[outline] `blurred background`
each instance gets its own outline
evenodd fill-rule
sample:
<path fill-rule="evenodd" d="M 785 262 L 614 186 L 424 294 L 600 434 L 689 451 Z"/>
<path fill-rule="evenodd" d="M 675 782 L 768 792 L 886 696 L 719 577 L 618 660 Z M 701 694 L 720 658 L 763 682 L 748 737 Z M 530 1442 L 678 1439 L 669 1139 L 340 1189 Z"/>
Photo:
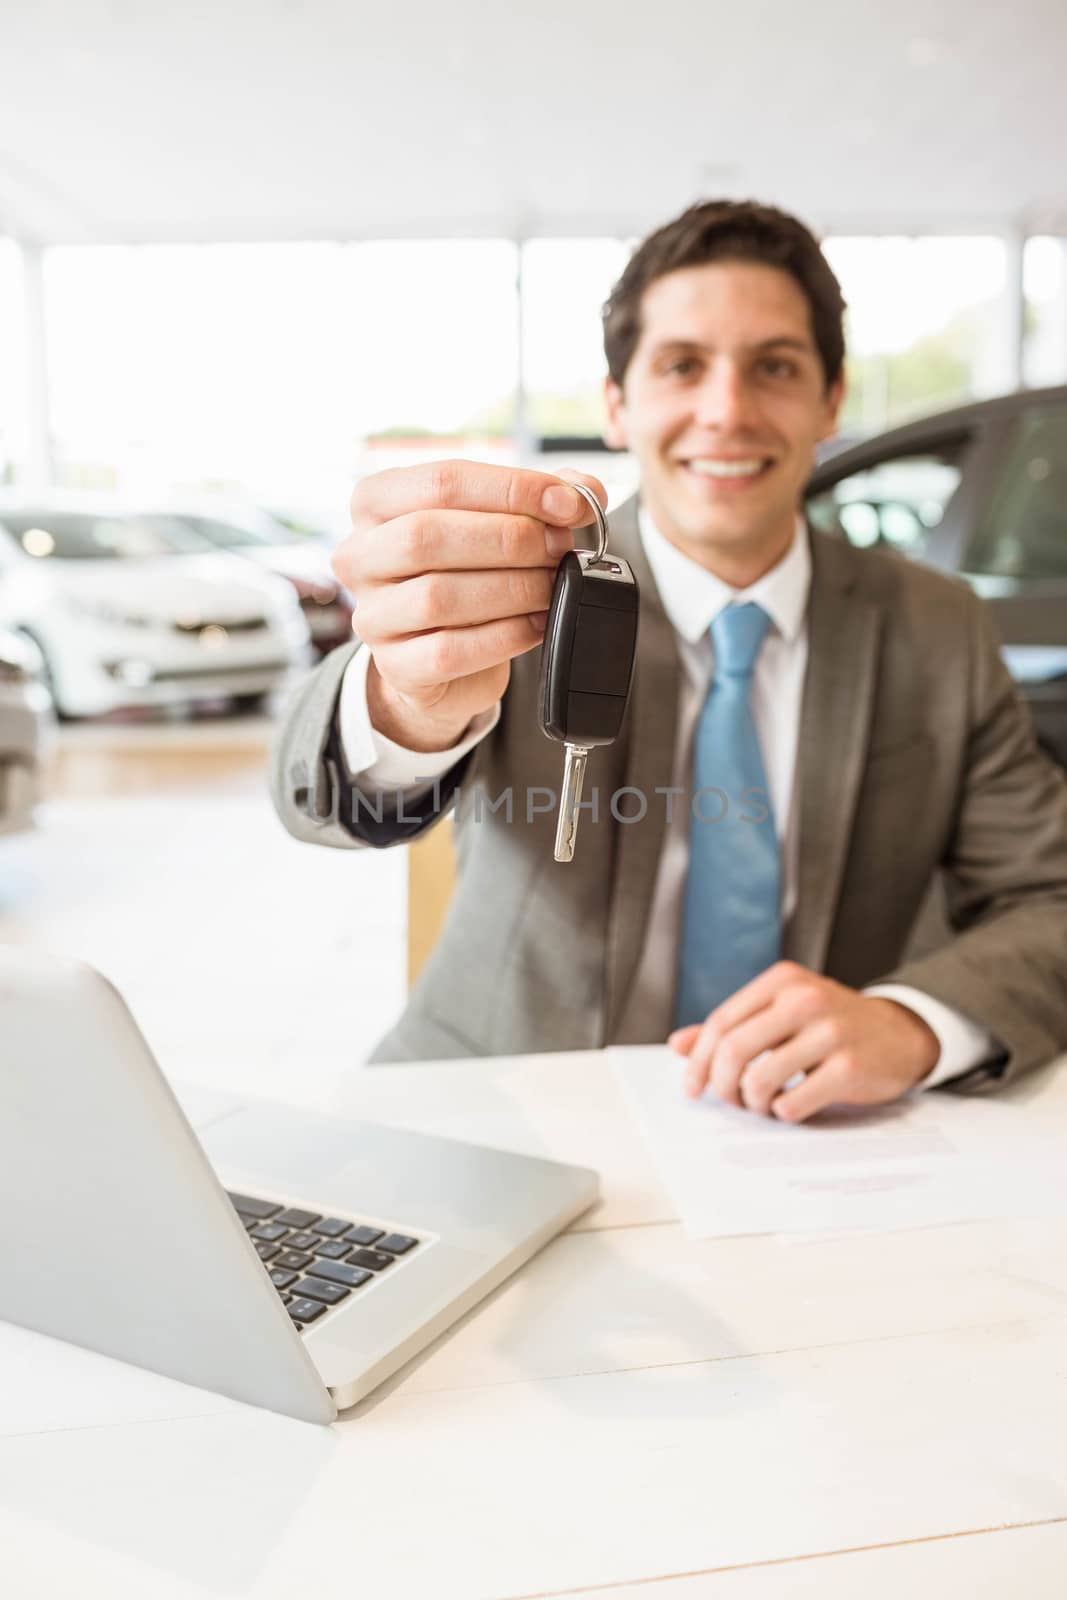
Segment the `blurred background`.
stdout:
<path fill-rule="evenodd" d="M 680 0 L 624 15 L 605 0 L 548 1 L 526 18 L 413 0 L 402 16 L 341 0 L 260 0 L 166 8 L 153 0 L 47 0 L 0 10 L 0 939 L 45 942 L 95 960 L 126 989 L 167 1066 L 285 1093 L 283 1061 L 302 1049 L 308 1074 L 361 1058 L 402 1005 L 411 961 L 407 850 L 340 854 L 297 847 L 274 822 L 263 784 L 271 724 L 292 682 L 351 633 L 351 604 L 329 569 L 354 480 L 381 467 L 452 455 L 595 471 L 618 502 L 636 483 L 631 461 L 602 447 L 600 307 L 639 237 L 700 197 L 754 198 L 795 210 L 820 236 L 848 300 L 849 401 L 810 490 L 813 521 L 859 544 L 885 543 L 967 577 L 993 606 L 1008 658 L 1050 752 L 1067 763 L 1067 111 L 1062 89 L 1067 14 L 1058 0 L 1026 0 L 1007 10 L 949 0 L 857 7 L 842 0 L 757 0 L 727 12 Z"/>

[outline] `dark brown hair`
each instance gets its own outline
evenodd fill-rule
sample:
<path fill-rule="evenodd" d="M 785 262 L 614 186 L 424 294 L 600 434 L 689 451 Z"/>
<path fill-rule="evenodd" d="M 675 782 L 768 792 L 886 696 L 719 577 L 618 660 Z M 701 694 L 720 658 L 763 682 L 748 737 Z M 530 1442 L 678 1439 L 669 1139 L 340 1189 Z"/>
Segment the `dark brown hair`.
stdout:
<path fill-rule="evenodd" d="M 647 237 L 633 254 L 602 310 L 604 347 L 610 376 L 620 387 L 640 337 L 643 295 L 651 283 L 676 270 L 721 261 L 748 261 L 773 266 L 790 274 L 802 289 L 810 306 L 813 332 L 828 387 L 842 374 L 845 349 L 843 319 L 846 306 L 838 281 L 812 233 L 798 219 L 778 209 L 751 201 L 712 200 L 698 203 Z"/>

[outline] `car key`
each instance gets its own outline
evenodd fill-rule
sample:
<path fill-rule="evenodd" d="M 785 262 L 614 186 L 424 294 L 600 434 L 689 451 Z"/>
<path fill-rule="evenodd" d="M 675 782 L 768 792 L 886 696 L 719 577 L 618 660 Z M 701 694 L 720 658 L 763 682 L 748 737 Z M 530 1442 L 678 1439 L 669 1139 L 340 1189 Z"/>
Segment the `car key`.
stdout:
<path fill-rule="evenodd" d="M 627 562 L 607 553 L 608 532 L 605 514 L 593 493 L 581 484 L 571 484 L 593 507 L 598 539 L 596 551 L 574 550 L 564 555 L 557 570 L 542 648 L 539 693 L 541 731 L 565 746 L 564 774 L 554 851 L 556 861 L 567 862 L 573 858 L 584 776 L 589 752 L 596 746 L 611 744 L 618 737 L 628 701 L 635 661 L 638 613 L 638 585 Z"/>

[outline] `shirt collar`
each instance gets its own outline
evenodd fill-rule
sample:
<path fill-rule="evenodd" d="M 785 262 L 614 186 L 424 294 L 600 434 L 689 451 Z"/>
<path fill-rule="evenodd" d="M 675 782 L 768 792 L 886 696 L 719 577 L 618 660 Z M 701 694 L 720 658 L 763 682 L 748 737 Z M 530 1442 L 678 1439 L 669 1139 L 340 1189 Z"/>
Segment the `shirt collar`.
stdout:
<path fill-rule="evenodd" d="M 706 635 L 714 618 L 728 603 L 753 600 L 762 606 L 781 635 L 792 644 L 802 627 L 811 582 L 811 555 L 805 520 L 798 512 L 794 537 L 782 559 L 750 587 L 738 590 L 724 582 L 671 544 L 656 526 L 643 503 L 638 504 L 638 518 L 642 544 L 666 614 L 675 631 L 692 644 Z"/>

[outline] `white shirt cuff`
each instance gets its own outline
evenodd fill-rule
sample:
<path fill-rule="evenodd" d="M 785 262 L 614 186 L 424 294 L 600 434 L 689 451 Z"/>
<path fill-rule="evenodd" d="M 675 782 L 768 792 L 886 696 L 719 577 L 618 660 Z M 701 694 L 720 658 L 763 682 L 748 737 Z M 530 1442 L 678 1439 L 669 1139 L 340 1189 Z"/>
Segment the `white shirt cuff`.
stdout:
<path fill-rule="evenodd" d="M 953 1008 L 923 992 L 906 985 L 882 984 L 863 989 L 865 994 L 893 1000 L 913 1011 L 931 1028 L 940 1043 L 940 1053 L 934 1068 L 918 1085 L 922 1088 L 931 1088 L 958 1076 L 999 1053 L 999 1047 L 995 1038 L 987 1029 Z"/>
<path fill-rule="evenodd" d="M 462 739 L 447 750 L 422 753 L 411 751 L 387 738 L 372 726 L 368 704 L 366 682 L 372 653 L 365 646 L 356 652 L 344 672 L 338 703 L 338 724 L 342 750 L 348 771 L 364 793 L 372 788 L 409 792 L 412 797 L 427 790 L 496 726 L 500 713 L 498 705 L 472 719 Z"/>

